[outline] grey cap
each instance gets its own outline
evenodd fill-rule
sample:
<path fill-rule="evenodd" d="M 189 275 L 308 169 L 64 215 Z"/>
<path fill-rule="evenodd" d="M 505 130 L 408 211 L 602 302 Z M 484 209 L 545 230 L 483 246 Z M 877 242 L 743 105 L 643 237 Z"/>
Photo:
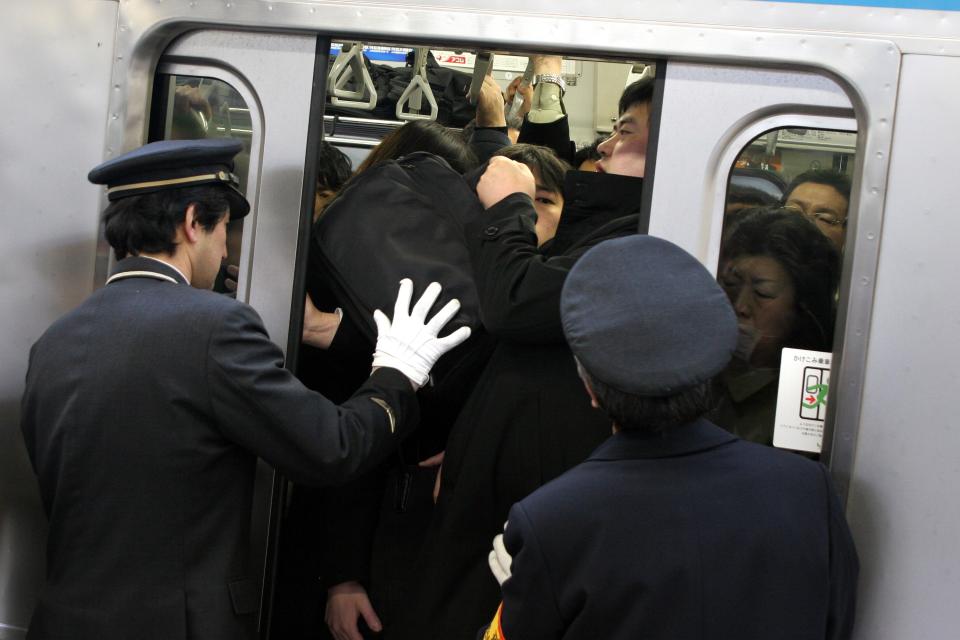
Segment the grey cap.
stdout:
<path fill-rule="evenodd" d="M 603 242 L 586 252 L 569 273 L 562 292 L 561 307 L 563 330 L 574 354 L 593 378 L 622 392 L 644 396 L 668 396 L 703 382 L 721 372 L 731 359 L 737 340 L 736 317 L 727 296 L 704 266 L 684 250 L 666 240 L 644 235 L 634 235 Z"/>

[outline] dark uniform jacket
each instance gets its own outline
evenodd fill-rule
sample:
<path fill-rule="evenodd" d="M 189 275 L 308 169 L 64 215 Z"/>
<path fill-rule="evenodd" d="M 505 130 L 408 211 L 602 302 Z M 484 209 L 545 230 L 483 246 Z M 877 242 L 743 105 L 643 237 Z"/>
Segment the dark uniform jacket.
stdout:
<path fill-rule="evenodd" d="M 608 439 L 583 463 L 513 507 L 503 541 L 512 558 L 512 577 L 503 584 L 502 634 L 505 640 L 570 639 L 616 639 L 682 640 L 730 638 L 741 640 L 850 638 L 853 623 L 858 561 L 849 529 L 825 467 L 798 456 L 741 440 L 703 419 L 662 435 L 621 433 Z"/>
<path fill-rule="evenodd" d="M 257 582 L 247 569 L 250 510 L 256 455 L 298 482 L 319 484 L 343 481 L 367 469 L 392 449 L 396 436 L 417 420 L 416 401 L 408 379 L 393 369 L 380 369 L 351 399 L 339 407 L 304 387 L 282 365 L 282 355 L 252 308 L 227 297 L 189 287 L 176 270 L 148 258 L 129 258 L 117 264 L 117 273 L 129 276 L 109 283 L 52 326 L 32 348 L 22 409 L 22 429 L 50 522 L 47 579 L 31 624 L 30 639 L 232 639 L 253 637 L 258 600 Z"/>
<path fill-rule="evenodd" d="M 571 267 L 586 250 L 605 239 L 638 232 L 641 179 L 572 171 L 566 177 L 564 209 L 556 238 L 538 250 L 532 224 L 533 206 L 527 195 L 513 194 L 491 208 L 467 229 L 484 327 L 499 340 L 489 361 L 452 428 L 446 447 L 440 496 L 417 565 L 416 588 L 411 590 L 407 618 L 402 625 L 401 638 L 456 640 L 472 638 L 500 601 L 499 588 L 486 563 L 492 537 L 500 531 L 512 505 L 540 486 L 580 462 L 609 435 L 609 423 L 592 410 L 562 332 L 559 303 L 562 286 Z"/>

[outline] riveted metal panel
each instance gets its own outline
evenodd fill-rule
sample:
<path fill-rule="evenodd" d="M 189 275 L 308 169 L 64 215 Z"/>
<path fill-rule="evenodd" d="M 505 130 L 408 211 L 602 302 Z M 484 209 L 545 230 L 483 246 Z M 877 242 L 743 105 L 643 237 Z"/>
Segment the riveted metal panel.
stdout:
<path fill-rule="evenodd" d="M 955 636 L 957 595 L 960 591 L 960 554 L 957 550 L 960 510 L 956 489 L 960 471 L 960 431 L 957 427 L 957 395 L 960 388 L 960 306 L 956 276 L 960 269 L 957 247 L 960 225 L 956 202 L 960 129 L 954 122 L 960 109 L 960 84 L 942 82 L 946 78 L 960 78 L 960 59 L 905 55 L 881 236 L 870 230 L 880 255 L 875 292 L 854 475 L 849 494 L 848 516 L 855 533 L 862 564 L 856 638 L 888 638 L 940 639 Z M 872 287 L 855 280 L 852 287 Z"/>

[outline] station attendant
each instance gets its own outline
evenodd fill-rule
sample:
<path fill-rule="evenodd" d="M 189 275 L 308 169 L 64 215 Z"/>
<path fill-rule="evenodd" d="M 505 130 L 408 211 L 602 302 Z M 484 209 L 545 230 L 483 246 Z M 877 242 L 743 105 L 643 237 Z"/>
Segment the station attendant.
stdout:
<path fill-rule="evenodd" d="M 586 389 L 583 399 L 609 418 L 613 434 L 582 463 L 513 506 L 506 527 L 489 558 L 495 576 L 502 582 L 502 605 L 492 625 L 482 634 L 485 640 L 738 638 L 745 640 L 780 638 L 819 640 L 850 638 L 852 631 L 858 564 L 852 538 L 826 467 L 800 456 L 740 439 L 702 418 L 711 409 L 713 381 L 731 359 L 737 340 L 737 320 L 721 287 L 696 259 L 668 241 L 648 236 L 630 236 L 601 243 L 586 253 L 570 271 L 561 296 L 562 324 Z"/>
<path fill-rule="evenodd" d="M 22 404 L 22 430 L 49 520 L 46 581 L 31 622 L 28 639 L 233 639 L 254 637 L 259 588 L 247 565 L 254 470 L 258 455 L 295 481 L 313 484 L 339 483 L 359 474 L 387 455 L 419 419 L 415 390 L 426 381 L 435 359 L 467 337 L 469 328 L 439 339 L 437 334 L 458 309 L 454 300 L 426 321 L 441 286 L 431 283 L 411 310 L 413 283 L 403 280 L 392 319 L 375 312 L 378 335 L 371 377 L 340 407 L 301 385 L 282 365 L 282 352 L 269 338 L 257 313 L 245 304 L 209 291 L 226 254 L 226 224 L 250 211 L 231 169 L 241 143 L 227 139 L 155 142 L 102 164 L 89 173 L 91 182 L 107 185 L 110 203 L 104 214 L 106 236 L 119 260 L 105 286 L 52 325 L 32 348 Z"/>

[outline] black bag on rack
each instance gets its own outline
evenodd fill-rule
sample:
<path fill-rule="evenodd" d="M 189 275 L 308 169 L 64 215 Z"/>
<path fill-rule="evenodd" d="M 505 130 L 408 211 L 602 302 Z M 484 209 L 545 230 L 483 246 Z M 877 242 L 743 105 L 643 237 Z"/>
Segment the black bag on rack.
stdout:
<path fill-rule="evenodd" d="M 461 128 L 475 117 L 475 107 L 468 102 L 467 93 L 472 80 L 472 75 L 457 70 L 441 67 L 431 52 L 426 59 L 426 75 L 438 105 L 437 122 L 446 126 Z M 328 97 L 325 114 L 391 120 L 396 120 L 395 109 L 398 100 L 410 82 L 413 72 L 412 68 L 414 52 L 408 54 L 406 68 L 372 63 L 365 55 L 363 59 L 377 92 L 378 98 L 376 107 L 371 111 L 333 105 Z M 351 80 L 346 86 L 351 89 L 356 89 L 356 80 Z M 331 55 L 330 63 L 332 66 L 335 57 Z"/>

